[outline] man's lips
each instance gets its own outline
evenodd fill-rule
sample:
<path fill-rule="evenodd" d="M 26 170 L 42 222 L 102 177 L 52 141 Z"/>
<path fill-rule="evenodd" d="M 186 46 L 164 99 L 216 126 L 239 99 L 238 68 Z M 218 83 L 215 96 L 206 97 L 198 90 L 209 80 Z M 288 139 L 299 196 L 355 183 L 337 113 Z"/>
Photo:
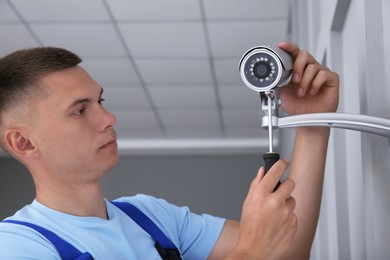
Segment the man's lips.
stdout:
<path fill-rule="evenodd" d="M 102 149 L 110 147 L 117 147 L 117 143 L 116 139 L 114 139 L 110 141 L 105 144 L 98 149 Z"/>

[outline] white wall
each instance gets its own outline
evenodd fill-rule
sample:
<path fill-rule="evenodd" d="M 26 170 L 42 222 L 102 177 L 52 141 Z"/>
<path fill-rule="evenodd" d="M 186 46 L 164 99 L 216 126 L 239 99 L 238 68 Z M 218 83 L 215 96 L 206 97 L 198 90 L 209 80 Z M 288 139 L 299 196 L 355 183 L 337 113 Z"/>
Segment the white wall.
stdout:
<path fill-rule="evenodd" d="M 347 130 L 332 130 L 328 155 L 324 190 L 320 220 L 312 253 L 312 259 L 390 259 L 390 225 L 388 221 L 390 214 L 390 143 L 388 138 Z M 322 1 L 318 0 L 291 0 L 292 14 L 291 40 L 296 42 L 314 54 L 318 60 L 322 61 L 333 70 L 339 73 L 341 82 L 339 112 L 362 114 L 390 119 L 390 46 L 390 4 L 388 0 L 357 0 L 353 1 L 341 0 Z M 291 139 L 291 132 L 282 132 L 281 145 Z M 291 149 L 283 146 L 282 152 L 289 153 Z"/>

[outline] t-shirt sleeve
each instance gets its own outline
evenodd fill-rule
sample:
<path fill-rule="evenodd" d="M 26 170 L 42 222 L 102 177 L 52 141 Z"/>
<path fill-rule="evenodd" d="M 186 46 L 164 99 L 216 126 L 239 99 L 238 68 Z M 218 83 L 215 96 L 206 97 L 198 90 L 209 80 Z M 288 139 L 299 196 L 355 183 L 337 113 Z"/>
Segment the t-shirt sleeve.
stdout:
<path fill-rule="evenodd" d="M 200 215 L 190 212 L 189 207 L 179 207 L 169 203 L 162 199 L 157 199 L 153 197 L 145 195 L 136 195 L 138 196 L 118 199 L 118 201 L 125 201 L 131 203 L 145 213 L 168 237 L 179 249 L 184 259 L 207 259 L 214 247 L 220 235 L 224 225 L 225 219 L 220 218 L 206 214 Z"/>
<path fill-rule="evenodd" d="M 30 228 L 15 224 L 10 223 L 6 223 L 0 222 L 0 259 L 59 259 L 59 256 L 53 245 L 37 232 Z"/>

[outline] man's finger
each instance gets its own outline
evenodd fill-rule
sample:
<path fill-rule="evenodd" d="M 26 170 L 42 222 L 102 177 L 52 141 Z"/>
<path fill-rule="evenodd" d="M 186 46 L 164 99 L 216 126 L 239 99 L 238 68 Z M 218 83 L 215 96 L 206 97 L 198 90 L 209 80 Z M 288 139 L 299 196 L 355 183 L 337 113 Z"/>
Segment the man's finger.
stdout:
<path fill-rule="evenodd" d="M 295 198 L 290 196 L 286 201 L 286 203 L 288 207 L 291 211 L 294 211 L 296 204 Z"/>
<path fill-rule="evenodd" d="M 263 190 L 268 193 L 272 193 L 275 187 L 281 178 L 286 169 L 287 169 L 289 165 L 289 163 L 282 159 L 277 161 L 265 175 L 259 185 L 259 187 Z"/>
<path fill-rule="evenodd" d="M 265 167 L 263 166 L 261 167 L 260 168 L 257 175 L 258 175 L 258 178 L 259 182 L 262 180 L 265 175 Z"/>
<path fill-rule="evenodd" d="M 275 195 L 279 196 L 284 199 L 287 199 L 291 197 L 291 193 L 292 193 L 295 187 L 295 182 L 290 178 L 286 178 L 288 179 L 285 179 L 274 193 L 275 193 Z"/>
<path fill-rule="evenodd" d="M 294 59 L 295 60 L 298 55 L 300 51 L 300 50 L 297 44 L 286 42 L 280 42 L 278 45 L 279 48 L 281 48 L 289 53 Z"/>
<path fill-rule="evenodd" d="M 312 82 L 315 78 L 322 67 L 318 64 L 308 64 L 304 70 L 301 80 L 299 84 L 300 91 L 299 96 L 303 96 L 306 94 L 307 90 L 311 88 Z"/>
<path fill-rule="evenodd" d="M 263 166 L 261 166 L 257 174 L 253 180 L 252 181 L 250 185 L 250 190 L 251 190 L 255 189 L 263 178 L 265 174 L 265 170 Z"/>

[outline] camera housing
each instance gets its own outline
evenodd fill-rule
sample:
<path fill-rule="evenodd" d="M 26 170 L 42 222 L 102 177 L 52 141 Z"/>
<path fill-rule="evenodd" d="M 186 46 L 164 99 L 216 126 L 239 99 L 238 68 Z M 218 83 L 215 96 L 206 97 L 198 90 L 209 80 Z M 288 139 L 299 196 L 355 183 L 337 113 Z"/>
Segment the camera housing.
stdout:
<path fill-rule="evenodd" d="M 247 51 L 243 56 L 240 61 L 239 67 L 240 75 L 244 83 L 250 88 L 258 92 L 266 92 L 278 87 L 286 85 L 289 82 L 293 65 L 293 59 L 289 54 L 280 48 L 269 45 L 270 46 L 256 46 Z"/>

